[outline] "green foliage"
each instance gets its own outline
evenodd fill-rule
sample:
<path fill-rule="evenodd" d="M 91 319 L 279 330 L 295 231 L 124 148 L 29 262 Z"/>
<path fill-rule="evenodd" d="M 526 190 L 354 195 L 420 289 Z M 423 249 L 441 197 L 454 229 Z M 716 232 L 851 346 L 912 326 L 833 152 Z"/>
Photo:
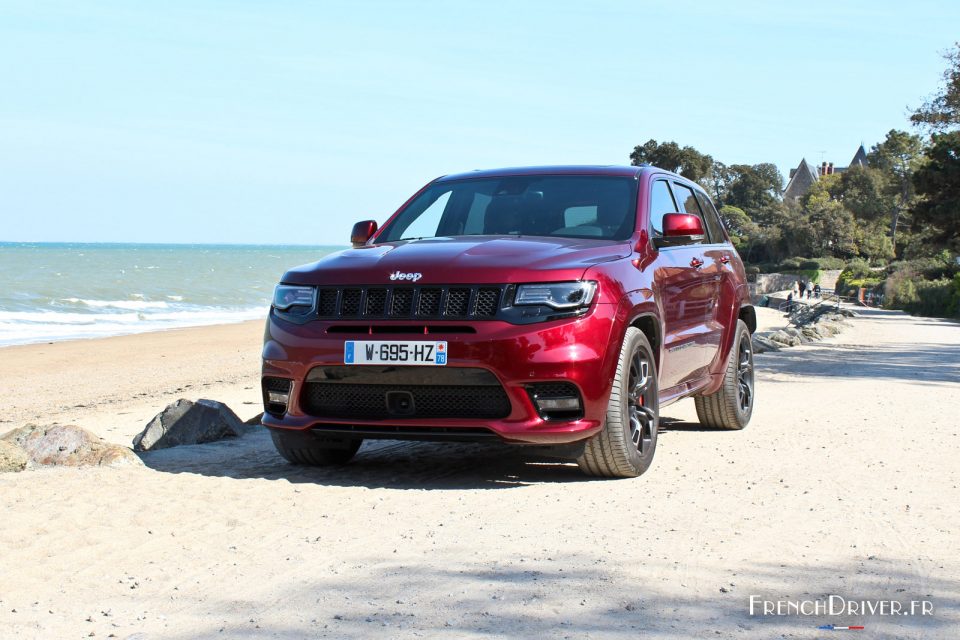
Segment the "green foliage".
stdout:
<path fill-rule="evenodd" d="M 735 248 L 742 254 L 749 252 L 751 242 L 755 241 L 762 236 L 760 227 L 750 219 L 744 211 L 735 207 L 725 205 L 719 209 L 719 214 Z"/>
<path fill-rule="evenodd" d="M 955 292 L 953 281 L 948 279 L 926 280 L 908 271 L 901 271 L 889 277 L 886 282 L 884 307 L 904 310 L 914 314 L 924 316 L 948 317 L 957 315 L 958 298 Z"/>
<path fill-rule="evenodd" d="M 749 217 L 754 217 L 755 213 L 779 204 L 784 185 L 782 176 L 772 163 L 763 163 L 755 165 L 735 164 L 728 167 L 719 163 L 714 163 L 711 182 L 717 202 L 744 210 Z"/>
<path fill-rule="evenodd" d="M 916 223 L 930 228 L 932 239 L 938 247 L 951 246 L 960 250 L 960 131 L 933 135 L 931 147 L 927 151 L 927 162 L 913 175 L 913 183 L 921 200 L 914 206 L 913 211 Z"/>
<path fill-rule="evenodd" d="M 869 165 L 876 168 L 884 175 L 886 186 L 884 192 L 896 202 L 891 212 L 889 226 L 891 235 L 894 239 L 902 222 L 901 217 L 908 212 L 916 197 L 913 181 L 913 175 L 923 160 L 923 142 L 918 136 L 897 130 L 890 130 L 883 141 L 872 148 L 868 158 Z"/>
<path fill-rule="evenodd" d="M 835 179 L 826 183 L 830 196 L 839 202 L 854 215 L 858 222 L 865 223 L 888 222 L 897 203 L 889 192 L 888 183 L 882 171 L 876 168 L 856 165 L 849 168 L 844 173 L 826 177 Z"/>
<path fill-rule="evenodd" d="M 841 277 L 846 276 L 857 278 L 863 278 L 870 277 L 876 273 L 870 266 L 868 262 L 862 259 L 855 259 L 850 261 L 845 265 L 841 274 Z"/>
<path fill-rule="evenodd" d="M 916 274 L 927 280 L 935 280 L 953 277 L 960 269 L 948 251 L 942 251 L 934 256 L 917 258 L 910 260 L 899 261 L 891 264 L 889 269 L 891 273 L 904 271 Z"/>
<path fill-rule="evenodd" d="M 836 285 L 836 290 L 839 295 L 855 295 L 861 287 L 873 290 L 883 283 L 885 274 L 871 269 L 869 263 L 860 257 L 847 263 L 838 278 Z"/>
<path fill-rule="evenodd" d="M 875 264 L 885 264 L 895 257 L 894 243 L 882 223 L 876 222 L 869 224 L 859 225 L 857 229 L 857 236 L 856 241 L 859 253 Z"/>
<path fill-rule="evenodd" d="M 960 125 L 960 41 L 953 50 L 948 51 L 943 55 L 949 64 L 943 74 L 943 84 L 939 91 L 925 102 L 911 117 L 911 121 L 915 124 L 928 127 L 935 130 L 943 130 L 953 126 Z"/>
<path fill-rule="evenodd" d="M 642 145 L 636 145 L 630 156 L 631 164 L 635 166 L 646 163 L 681 175 L 693 181 L 699 181 L 708 176 L 713 162 L 711 156 L 704 154 L 689 146 L 681 147 L 675 142 L 665 142 L 661 144 L 651 139 Z"/>

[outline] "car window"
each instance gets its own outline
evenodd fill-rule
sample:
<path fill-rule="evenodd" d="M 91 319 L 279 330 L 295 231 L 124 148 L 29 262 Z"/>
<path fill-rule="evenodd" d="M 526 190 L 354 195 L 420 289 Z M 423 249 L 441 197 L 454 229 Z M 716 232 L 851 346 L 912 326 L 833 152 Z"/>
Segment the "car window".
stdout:
<path fill-rule="evenodd" d="M 473 195 L 473 199 L 464 224 L 463 234 L 470 235 L 478 235 L 483 233 L 485 213 L 492 199 L 490 195 L 478 192 Z"/>
<path fill-rule="evenodd" d="M 403 230 L 401 239 L 411 238 L 432 237 L 437 236 L 437 230 L 440 224 L 441 218 L 450 198 L 450 190 L 443 193 L 431 204 L 427 208 L 420 216 L 415 219 Z"/>
<path fill-rule="evenodd" d="M 565 227 L 574 227 L 582 225 L 596 224 L 597 220 L 597 206 L 594 205 L 590 206 L 578 206 L 565 209 L 563 217 Z"/>
<path fill-rule="evenodd" d="M 464 235 L 520 235 L 624 240 L 629 238 L 635 227 L 637 179 L 624 176 L 563 175 L 511 175 L 443 181 L 431 185 L 409 203 L 384 229 L 377 242 L 386 242 L 415 237 L 448 237 Z"/>
<path fill-rule="evenodd" d="M 711 243 L 723 243 L 727 241 L 723 230 L 722 222 L 716 209 L 710 199 L 704 194 L 697 192 L 697 196 L 704 214 L 707 229 Z"/>
<path fill-rule="evenodd" d="M 673 187 L 678 203 L 681 207 L 680 211 L 688 214 L 697 215 L 700 219 L 704 229 L 706 230 L 707 226 L 704 221 L 704 217 L 694 192 L 690 187 L 679 183 L 674 183 Z"/>
<path fill-rule="evenodd" d="M 651 231 L 654 236 L 662 236 L 662 219 L 665 214 L 679 212 L 667 181 L 665 180 L 658 180 L 653 183 L 651 190 L 650 209 L 650 223 Z"/>

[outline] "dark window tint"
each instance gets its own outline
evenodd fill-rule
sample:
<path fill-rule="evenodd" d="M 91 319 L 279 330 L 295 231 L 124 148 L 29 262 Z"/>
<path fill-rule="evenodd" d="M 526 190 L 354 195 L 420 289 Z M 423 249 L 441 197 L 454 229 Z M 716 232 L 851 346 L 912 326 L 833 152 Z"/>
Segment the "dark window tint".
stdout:
<path fill-rule="evenodd" d="M 380 242 L 404 239 L 472 235 L 512 235 L 559 236 L 602 239 L 627 239 L 634 230 L 636 203 L 636 180 L 630 177 L 541 175 L 443 181 L 430 186 L 406 207 L 378 238 Z"/>
<path fill-rule="evenodd" d="M 712 243 L 722 243 L 726 241 L 723 231 L 722 223 L 716 210 L 709 198 L 703 194 L 698 192 L 697 196 L 700 202 L 704 215 L 711 244 Z"/>
<path fill-rule="evenodd" d="M 677 201 L 681 207 L 680 212 L 695 214 L 701 216 L 703 215 L 696 198 L 693 190 L 685 185 L 675 183 L 673 186 Z"/>
<path fill-rule="evenodd" d="M 667 181 L 663 180 L 658 180 L 653 183 L 651 191 L 650 210 L 650 222 L 651 230 L 654 236 L 662 236 L 662 220 L 664 215 L 668 213 L 675 213 L 679 211 L 675 202 Z"/>
<path fill-rule="evenodd" d="M 680 211 L 686 213 L 696 215 L 701 219 L 701 223 L 706 231 L 707 226 L 704 222 L 704 217 L 694 192 L 691 188 L 679 183 L 674 183 L 673 187 L 678 203 L 681 207 Z"/>

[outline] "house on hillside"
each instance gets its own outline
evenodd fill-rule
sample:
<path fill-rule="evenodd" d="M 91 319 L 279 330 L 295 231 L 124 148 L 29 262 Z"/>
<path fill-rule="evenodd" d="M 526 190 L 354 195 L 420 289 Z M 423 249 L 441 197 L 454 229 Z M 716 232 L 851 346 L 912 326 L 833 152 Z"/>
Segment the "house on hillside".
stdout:
<path fill-rule="evenodd" d="M 806 194 L 813 185 L 823 175 L 839 174 L 854 166 L 868 166 L 866 151 L 861 143 L 848 167 L 835 167 L 833 163 L 822 162 L 821 166 L 814 169 L 807 162 L 804 157 L 797 168 L 790 171 L 789 180 L 783 195 L 784 200 L 797 200 Z"/>

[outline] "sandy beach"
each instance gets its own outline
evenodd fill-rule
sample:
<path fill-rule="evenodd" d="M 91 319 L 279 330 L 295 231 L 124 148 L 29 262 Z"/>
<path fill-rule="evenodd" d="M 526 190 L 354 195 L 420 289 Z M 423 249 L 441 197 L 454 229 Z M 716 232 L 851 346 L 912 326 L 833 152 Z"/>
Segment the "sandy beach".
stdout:
<path fill-rule="evenodd" d="M 144 454 L 142 469 L 45 469 L 0 475 L 0 638 L 428 638 L 553 637 L 586 638 L 819 638 L 818 624 L 862 624 L 869 638 L 955 638 L 960 627 L 960 469 L 955 460 L 960 443 L 960 324 L 867 310 L 843 334 L 821 343 L 757 356 L 757 404 L 752 422 L 742 433 L 702 430 L 690 400 L 666 408 L 654 467 L 640 479 L 601 481 L 584 478 L 573 465 L 534 459 L 518 449 L 495 445 L 367 442 L 351 466 L 336 470 L 291 467 L 278 456 L 261 428 L 239 439 Z M 30 423 L 75 423 L 126 446 L 154 414 L 179 397 L 221 399 L 245 420 L 259 413 L 260 322 L 138 335 L 0 349 L 0 395 L 6 403 L 0 433 Z M 850 599 L 923 599 L 933 602 L 933 616 L 819 618 L 749 615 L 750 595 L 771 599 L 817 599 L 831 594 Z M 774 311 L 761 310 L 765 327 L 782 321 Z"/>

